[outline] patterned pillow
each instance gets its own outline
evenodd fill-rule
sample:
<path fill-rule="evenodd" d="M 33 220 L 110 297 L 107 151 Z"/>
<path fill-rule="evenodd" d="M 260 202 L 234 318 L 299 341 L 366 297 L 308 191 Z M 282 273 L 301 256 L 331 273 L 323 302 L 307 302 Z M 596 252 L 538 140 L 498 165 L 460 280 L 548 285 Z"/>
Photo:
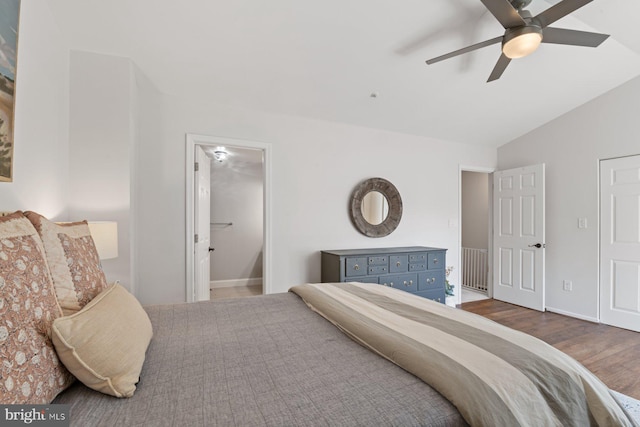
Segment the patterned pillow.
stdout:
<path fill-rule="evenodd" d="M 58 359 L 50 339 L 52 322 L 62 314 L 56 299 L 45 257 L 42 242 L 33 226 L 20 212 L 0 218 L 0 361 L 0 404 L 48 404 L 59 393 L 71 384 L 74 379 Z"/>
<path fill-rule="evenodd" d="M 58 300 L 64 315 L 69 315 L 78 311 L 108 286 L 88 225 L 86 221 L 67 223 L 55 223 L 34 212 L 25 212 L 26 216 L 36 228 L 43 242 L 46 256 Z"/>

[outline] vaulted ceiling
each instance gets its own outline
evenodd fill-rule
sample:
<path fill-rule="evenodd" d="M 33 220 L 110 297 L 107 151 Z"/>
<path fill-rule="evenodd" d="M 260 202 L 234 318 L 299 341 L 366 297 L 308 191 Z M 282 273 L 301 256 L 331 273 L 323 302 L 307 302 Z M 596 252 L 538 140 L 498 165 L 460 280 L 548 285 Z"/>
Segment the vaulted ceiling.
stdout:
<path fill-rule="evenodd" d="M 47 3 L 73 49 L 130 57 L 163 93 L 245 108 L 339 122 L 459 142 L 499 146 L 640 75 L 640 27 L 633 22 L 640 14 L 640 2 L 632 0 L 595 0 L 553 26 L 606 33 L 612 36 L 596 49 L 545 44 L 528 57 L 513 61 L 500 80 L 485 83 L 501 52 L 499 43 L 453 59 L 427 66 L 425 60 L 502 34 L 504 30 L 479 0 L 328 0 L 318 1 L 274 0 L 183 0 L 55 0 Z M 528 9 L 535 15 L 559 1 L 534 0 Z"/>

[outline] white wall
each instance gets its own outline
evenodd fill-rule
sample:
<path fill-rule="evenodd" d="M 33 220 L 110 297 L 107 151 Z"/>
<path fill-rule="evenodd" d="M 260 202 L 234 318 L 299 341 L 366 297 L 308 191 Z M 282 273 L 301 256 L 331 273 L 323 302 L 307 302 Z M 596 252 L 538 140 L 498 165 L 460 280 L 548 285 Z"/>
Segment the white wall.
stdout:
<path fill-rule="evenodd" d="M 462 171 L 461 200 L 462 208 L 461 212 L 462 224 L 461 243 L 463 247 L 481 249 L 488 249 L 489 223 L 489 174 L 480 172 Z"/>
<path fill-rule="evenodd" d="M 458 188 L 459 164 L 495 167 L 495 149 L 443 142 L 431 139 L 352 126 L 242 110 L 156 94 L 149 110 L 142 112 L 140 150 L 144 154 L 136 161 L 139 177 L 137 214 L 148 223 L 139 225 L 139 296 L 144 304 L 185 301 L 185 133 L 192 133 L 237 138 L 271 143 L 273 155 L 272 198 L 272 230 L 273 292 L 284 292 L 292 285 L 320 280 L 320 250 L 329 249 L 421 245 L 449 248 L 447 265 L 458 265 Z M 393 182 L 403 197 L 404 215 L 397 230 L 386 238 L 372 239 L 358 233 L 349 221 L 348 204 L 350 193 L 359 182 L 369 177 L 383 177 Z M 457 284 L 457 267 L 451 279 Z"/>
<path fill-rule="evenodd" d="M 47 3 L 23 1 L 21 6 L 15 100 L 14 177 L 11 183 L 0 182 L 0 211 L 32 210 L 54 219 L 67 220 L 66 204 L 68 195 L 68 124 L 69 80 L 68 51 L 64 40 L 53 19 Z"/>
<path fill-rule="evenodd" d="M 133 110 L 135 106 L 132 96 L 132 66 L 129 59 L 86 52 L 72 51 L 70 55 L 70 71 L 69 184 L 69 216 L 71 220 L 101 220 L 118 221 L 118 258 L 101 261 L 109 283 L 118 279 L 127 288 L 132 289 L 130 237 L 130 192 L 131 184 L 130 167 L 133 145 Z"/>
<path fill-rule="evenodd" d="M 320 280 L 320 250 L 327 249 L 422 245 L 449 248 L 447 265 L 458 265 L 458 164 L 495 167 L 496 150 L 352 126 L 235 109 L 207 103 L 165 96 L 127 59 L 73 51 L 72 78 L 69 74 L 69 52 L 44 3 L 22 2 L 16 105 L 15 182 L 1 185 L 2 210 L 32 209 L 54 219 L 115 219 L 119 221 L 120 255 L 113 267 L 105 262 L 108 278 L 136 281 L 138 298 L 145 304 L 185 301 L 185 136 L 186 132 L 247 139 L 273 144 L 272 210 L 273 292 L 283 292 L 296 283 Z M 397 230 L 388 237 L 373 240 L 356 232 L 348 217 L 348 199 L 353 188 L 363 179 L 378 176 L 391 180 L 400 191 L 404 204 L 404 216 Z M 136 270 L 124 265 L 135 259 Z M 457 284 L 456 269 L 451 280 Z M 69 92 L 74 96 L 69 107 Z"/>
<path fill-rule="evenodd" d="M 498 165 L 501 170 L 531 164 L 546 163 L 546 302 L 549 309 L 579 317 L 595 320 L 598 316 L 598 268 L 599 262 L 598 223 L 599 219 L 598 172 L 598 160 L 640 153 L 640 124 L 637 118 L 640 107 L 640 78 L 636 78 L 538 129 L 498 149 Z M 562 280 L 573 280 L 573 292 L 567 292 L 562 290 Z M 587 218 L 588 228 L 578 229 L 578 218 Z"/>
<path fill-rule="evenodd" d="M 210 253 L 211 287 L 217 287 L 215 282 L 253 278 L 262 278 L 263 222 L 263 168 L 261 163 L 238 162 L 234 153 L 240 153 L 239 149 L 228 148 L 232 154 L 225 162 L 211 161 L 211 219 L 212 223 L 210 233 L 211 245 L 216 250 Z M 261 159 L 262 151 L 252 150 L 257 154 Z M 220 225 L 220 223 L 232 223 L 232 225 Z"/>

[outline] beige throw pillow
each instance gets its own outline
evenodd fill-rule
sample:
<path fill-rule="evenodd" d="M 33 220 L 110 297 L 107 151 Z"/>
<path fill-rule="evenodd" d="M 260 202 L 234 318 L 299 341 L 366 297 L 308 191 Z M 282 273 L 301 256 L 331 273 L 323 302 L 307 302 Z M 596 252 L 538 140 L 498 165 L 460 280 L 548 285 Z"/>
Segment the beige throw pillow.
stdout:
<path fill-rule="evenodd" d="M 64 315 L 69 315 L 78 311 L 108 286 L 88 225 L 86 221 L 67 223 L 55 223 L 34 212 L 29 211 L 24 214 L 32 222 L 43 242 L 47 260 L 56 292 L 57 298 Z"/>
<path fill-rule="evenodd" d="M 151 323 L 145 311 L 133 295 L 120 285 L 116 283 L 107 288 L 78 312 L 72 315 L 56 319 L 53 323 L 52 340 L 61 361 L 73 375 L 87 386 L 100 392 L 118 397 L 131 397 L 135 390 L 145 358 L 145 353 L 153 334 Z"/>

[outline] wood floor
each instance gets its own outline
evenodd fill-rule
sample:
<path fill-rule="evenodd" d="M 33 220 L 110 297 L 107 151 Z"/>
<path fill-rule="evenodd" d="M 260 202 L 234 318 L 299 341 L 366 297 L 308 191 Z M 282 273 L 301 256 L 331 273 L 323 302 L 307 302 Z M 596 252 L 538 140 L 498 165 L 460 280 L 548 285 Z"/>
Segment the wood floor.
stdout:
<path fill-rule="evenodd" d="M 494 300 L 490 299 L 464 303 L 460 306 L 463 310 L 475 313 L 517 330 L 522 331 L 541 339 L 573 357 L 595 374 L 611 389 L 640 400 L 640 333 L 585 321 L 549 312 L 543 313 Z"/>

